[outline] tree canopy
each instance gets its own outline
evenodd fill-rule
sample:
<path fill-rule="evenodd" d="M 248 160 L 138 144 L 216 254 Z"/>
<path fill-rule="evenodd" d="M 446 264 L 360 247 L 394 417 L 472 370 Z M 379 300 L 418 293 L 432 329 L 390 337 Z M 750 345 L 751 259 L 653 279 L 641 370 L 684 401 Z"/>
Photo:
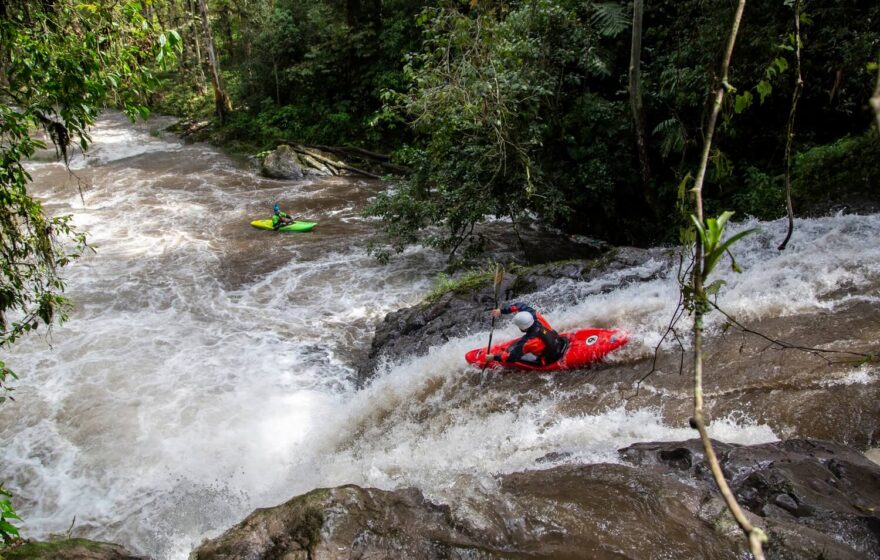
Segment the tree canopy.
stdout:
<path fill-rule="evenodd" d="M 411 171 L 367 211 L 383 220 L 386 235 L 377 241 L 381 254 L 417 241 L 464 255 L 481 247 L 473 226 L 491 217 L 508 218 L 514 225 L 533 222 L 618 243 L 645 244 L 664 240 L 682 221 L 679 194 L 697 160 L 708 113 L 706 101 L 722 51 L 733 5 L 692 0 L 643 3 L 639 27 L 633 30 L 633 3 L 620 1 L 544 0 L 415 2 L 351 0 L 244 2 L 237 0 L 208 0 L 215 42 L 236 110 L 214 136 L 221 142 L 244 141 L 265 149 L 282 141 L 351 145 L 390 151 Z M 869 198 L 880 177 L 876 158 L 854 158 L 853 154 L 870 152 L 877 139 L 868 102 L 876 83 L 876 62 L 880 46 L 880 8 L 875 1 L 853 0 L 832 3 L 780 0 L 746 12 L 729 82 L 734 90 L 725 100 L 706 178 L 707 211 L 716 214 L 722 207 L 766 219 L 784 216 L 788 123 L 798 73 L 804 78 L 793 126 L 791 181 L 795 210 L 830 208 L 836 198 Z M 199 63 L 199 37 L 191 32 L 176 83 L 162 94 L 176 106 L 199 107 L 197 102 L 181 103 L 181 91 L 198 92 L 205 81 Z M 191 30 L 192 10 L 172 1 L 163 18 Z M 630 88 L 637 83 L 640 121 L 634 121 Z M 634 59 L 640 67 L 635 75 L 628 68 Z M 637 139 L 646 144 L 640 158 Z"/>

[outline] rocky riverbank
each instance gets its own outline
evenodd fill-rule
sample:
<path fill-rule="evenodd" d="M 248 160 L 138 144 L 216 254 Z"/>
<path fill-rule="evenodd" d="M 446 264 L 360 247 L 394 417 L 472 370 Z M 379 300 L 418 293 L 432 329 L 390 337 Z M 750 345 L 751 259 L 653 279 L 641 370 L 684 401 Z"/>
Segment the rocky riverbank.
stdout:
<path fill-rule="evenodd" d="M 257 511 L 239 525 L 193 552 L 193 559 L 272 558 L 659 558 L 673 550 L 679 558 L 743 558 L 745 541 L 725 507 L 708 470 L 699 440 L 639 444 L 619 450 L 618 463 L 582 464 L 573 459 L 578 450 L 562 451 L 538 459 L 532 468 L 487 479 L 458 477 L 455 503 L 433 503 L 416 488 L 389 491 L 348 486 L 313 491 L 276 508 Z M 876 304 L 858 302 L 838 310 L 750 322 L 737 332 L 725 332 L 707 341 L 711 373 L 705 380 L 709 414 L 716 418 L 735 415 L 764 423 L 789 440 L 747 447 L 715 442 L 724 472 L 750 519 L 769 534 L 768 558 L 787 559 L 818 558 L 853 559 L 880 558 L 880 467 L 858 451 L 877 444 L 880 433 L 880 394 L 877 383 L 852 383 L 866 372 L 856 360 L 782 348 L 749 331 L 801 346 L 877 353 L 876 344 L 856 343 L 840 333 L 860 332 L 859 341 L 880 338 Z M 490 408 L 513 395 L 563 394 L 556 405 L 574 414 L 598 414 L 613 407 L 659 409 L 669 424 L 686 425 L 691 409 L 690 378 L 680 372 L 682 355 L 667 351 L 652 357 L 639 357 L 586 370 L 543 376 L 524 374 L 496 375 L 485 397 Z M 464 332 L 485 330 L 486 314 L 492 303 L 491 272 L 418 305 L 389 314 L 377 329 L 368 363 L 360 372 L 362 383 L 370 384 L 377 363 L 392 355 L 418 355 Z M 595 259 L 517 268 L 504 276 L 502 299 L 525 299 L 539 306 L 560 305 L 558 292 L 548 296 L 544 289 L 560 281 L 587 282 L 595 295 L 671 272 L 676 262 L 669 253 L 625 248 L 609 251 Z M 602 280 L 613 277 L 616 283 L 605 285 Z M 643 267 L 650 260 L 659 266 Z"/>
<path fill-rule="evenodd" d="M 364 558 L 477 559 L 553 558 L 558 559 L 659 558 L 673 550 L 678 559 L 738 559 L 745 554 L 744 538 L 725 507 L 706 464 L 699 439 L 680 442 L 642 443 L 619 450 L 620 464 L 569 464 L 541 470 L 541 460 L 530 470 L 495 477 L 492 482 L 463 476 L 457 483 L 466 499 L 456 504 L 434 504 L 415 488 L 387 491 L 350 485 L 313 491 L 273 508 L 259 509 L 219 537 L 204 543 L 191 554 L 191 560 L 288 560 Z M 768 533 L 767 557 L 776 559 L 833 558 L 837 560 L 880 559 L 880 467 L 849 447 L 817 440 L 797 439 L 770 444 L 742 446 L 714 442 L 723 470 L 749 518 Z M 7 560 L 143 560 L 118 546 L 77 540 L 27 544 L 6 553 Z"/>
<path fill-rule="evenodd" d="M 574 559 L 660 558 L 674 550 L 676 558 L 715 559 L 744 557 L 744 539 L 726 509 L 705 464 L 699 440 L 639 444 L 620 450 L 621 464 L 564 465 L 544 470 L 531 470 L 496 477 L 492 485 L 465 478 L 459 482 L 468 498 L 460 504 L 432 504 L 416 489 L 386 491 L 348 486 L 313 491 L 274 508 L 259 510 L 220 537 L 202 544 L 192 555 L 193 560 L 270 559 L 416 558 L 425 559 L 456 558 L 483 559 L 541 558 Z M 880 467 L 850 448 L 816 440 L 793 440 L 774 444 L 738 446 L 715 442 L 723 467 L 740 502 L 748 509 L 750 519 L 769 533 L 768 557 L 780 559 L 833 558 L 838 560 L 880 558 Z"/>
<path fill-rule="evenodd" d="M 349 485 L 315 490 L 276 507 L 258 510 L 217 538 L 205 542 L 192 553 L 192 560 L 380 558 L 634 558 L 659 558 L 673 551 L 679 558 L 743 558 L 746 542 L 726 509 L 710 475 L 698 440 L 640 443 L 620 449 L 615 462 L 581 463 L 576 447 L 547 454 L 523 470 L 489 476 L 458 475 L 452 500 L 433 500 L 417 488 L 386 490 Z M 748 322 L 715 334 L 707 339 L 709 374 L 704 382 L 708 413 L 713 418 L 747 418 L 768 426 L 784 441 L 758 445 L 714 443 L 726 476 L 750 519 L 769 534 L 768 558 L 880 559 L 880 467 L 860 452 L 878 444 L 880 433 L 880 386 L 862 377 L 874 375 L 851 355 L 838 356 L 785 348 L 753 333 L 795 346 L 877 353 L 879 304 L 858 299 L 837 309 Z M 555 394 L 555 407 L 567 415 L 597 415 L 614 408 L 658 410 L 668 425 L 686 425 L 691 412 L 691 379 L 680 371 L 684 354 L 666 349 L 654 356 L 643 347 L 618 360 L 592 368 L 549 375 L 495 373 L 480 397 L 488 409 L 501 409 L 523 400 Z M 624 248 L 605 251 L 590 259 L 514 267 L 504 276 L 500 297 L 505 300 L 526 299 L 540 308 L 553 307 L 675 273 L 676 259 L 668 251 Z M 421 304 L 389 314 L 376 330 L 368 362 L 359 372 L 362 385 L 373 383 L 377 365 L 392 357 L 420 355 L 463 333 L 485 331 L 486 313 L 493 303 L 492 273 L 488 272 L 461 282 Z M 90 556 L 39 556 L 22 547 L 14 558 L 137 558 L 115 548 Z M 550 288 L 565 282 L 577 283 L 582 289 L 568 296 Z"/>

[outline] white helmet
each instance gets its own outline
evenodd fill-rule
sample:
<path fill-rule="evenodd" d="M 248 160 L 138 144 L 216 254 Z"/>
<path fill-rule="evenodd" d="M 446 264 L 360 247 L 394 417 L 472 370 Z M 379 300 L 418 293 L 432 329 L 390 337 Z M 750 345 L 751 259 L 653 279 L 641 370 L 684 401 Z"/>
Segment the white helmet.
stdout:
<path fill-rule="evenodd" d="M 531 313 L 525 311 L 521 311 L 516 314 L 513 319 L 514 324 L 522 331 L 524 331 L 531 327 L 534 322 L 534 318 Z"/>

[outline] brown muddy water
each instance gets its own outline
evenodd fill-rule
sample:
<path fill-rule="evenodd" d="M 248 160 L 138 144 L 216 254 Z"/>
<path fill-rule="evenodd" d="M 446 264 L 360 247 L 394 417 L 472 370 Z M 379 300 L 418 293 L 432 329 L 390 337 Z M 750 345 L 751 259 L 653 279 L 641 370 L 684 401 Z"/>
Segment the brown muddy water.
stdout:
<path fill-rule="evenodd" d="M 33 162 L 34 190 L 52 213 L 70 213 L 97 250 L 65 271 L 74 308 L 69 321 L 46 338 L 33 337 L 16 346 L 6 360 L 21 376 L 14 404 L 0 407 L 0 476 L 16 493 L 26 536 L 37 538 L 66 531 L 75 516 L 73 535 L 113 541 L 155 558 L 180 559 L 206 536 L 214 536 L 257 507 L 273 505 L 313 488 L 351 483 L 388 489 L 415 486 L 437 501 L 462 502 L 460 478 L 490 481 L 497 475 L 570 463 L 618 463 L 617 449 L 636 442 L 688 439 L 689 378 L 678 373 L 678 347 L 669 340 L 662 345 L 658 371 L 635 393 L 634 382 L 644 374 L 678 300 L 674 271 L 662 260 L 640 264 L 641 282 L 620 283 L 616 272 L 591 282 L 561 282 L 533 298 L 557 329 L 616 326 L 631 332 L 632 342 L 601 368 L 554 375 L 498 375 L 481 391 L 463 360 L 464 351 L 485 343 L 489 329 L 467 333 L 419 357 L 401 356 L 385 364 L 367 389 L 355 390 L 354 371 L 368 348 L 374 326 L 388 312 L 420 301 L 444 266 L 442 256 L 416 248 L 383 266 L 367 255 L 364 245 L 377 224 L 361 217 L 361 209 L 384 185 L 345 177 L 289 183 L 258 178 L 248 162 L 234 160 L 207 145 L 187 145 L 160 131 L 169 121 L 132 125 L 116 114 L 101 118 L 91 152 L 72 161 L 74 177 L 58 163 Z M 880 325 L 880 215 L 800 220 L 788 252 L 775 251 L 785 224 L 748 222 L 740 226 L 762 228 L 737 246 L 737 258 L 747 273 L 719 272 L 726 282 L 719 303 L 746 325 L 797 345 L 876 352 Z M 711 323 L 707 391 L 714 437 L 727 442 L 756 443 L 797 436 L 827 438 L 865 448 L 878 445 L 878 366 L 831 363 L 815 355 L 773 348 L 751 335 L 723 330 L 717 314 Z M 268 216 L 275 201 L 290 213 L 320 223 L 312 233 L 282 235 L 250 228 L 249 220 Z M 494 336 L 512 338 L 516 331 L 505 323 Z"/>

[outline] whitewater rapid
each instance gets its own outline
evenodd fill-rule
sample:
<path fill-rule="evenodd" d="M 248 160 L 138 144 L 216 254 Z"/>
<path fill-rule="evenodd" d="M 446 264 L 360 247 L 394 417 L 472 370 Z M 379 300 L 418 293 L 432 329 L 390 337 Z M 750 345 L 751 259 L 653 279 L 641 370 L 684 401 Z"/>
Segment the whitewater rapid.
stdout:
<path fill-rule="evenodd" d="M 73 534 L 116 542 L 158 559 L 182 559 L 205 537 L 217 535 L 257 507 L 271 506 L 310 489 L 349 483 L 386 488 L 417 486 L 433 499 L 452 499 L 458 476 L 484 477 L 568 461 L 618 462 L 616 450 L 637 441 L 678 440 L 694 436 L 687 426 L 666 426 L 658 410 L 615 407 L 597 415 L 578 414 L 557 405 L 560 397 L 552 391 L 504 397 L 476 387 L 462 357 L 466 350 L 485 343 L 489 328 L 451 341 L 419 357 L 402 356 L 383 363 L 373 383 L 357 391 L 354 370 L 368 350 L 374 326 L 390 311 L 420 302 L 444 264 L 441 254 L 413 249 L 383 266 L 367 255 L 364 244 L 376 224 L 360 216 L 360 209 L 382 186 L 345 178 L 286 183 L 256 177 L 249 165 L 204 145 L 187 145 L 160 131 L 166 120 L 134 125 L 110 113 L 95 128 L 93 150 L 72 160 L 73 177 L 58 163 L 33 162 L 34 192 L 52 213 L 70 213 L 96 250 L 65 270 L 69 296 L 76 303 L 66 324 L 17 344 L 5 359 L 21 376 L 13 403 L 0 406 L 0 477 L 15 493 L 25 535 L 35 539 L 66 532 L 75 516 Z M 749 221 L 736 227 L 761 227 L 734 249 L 744 275 L 720 266 L 724 306 L 742 318 L 780 316 L 874 298 L 880 277 L 879 217 L 836 216 L 800 221 L 788 252 L 775 251 L 785 224 Z M 640 367 L 661 338 L 678 299 L 678 286 L 668 260 L 657 258 L 635 271 L 644 281 L 623 283 L 624 272 L 611 272 L 591 282 L 562 281 L 533 298 L 558 330 L 587 326 L 626 328 L 634 338 L 613 360 Z M 276 200 L 291 213 L 320 222 L 311 234 L 280 235 L 249 228 L 249 220 L 266 216 Z M 712 436 L 728 442 L 757 443 L 778 438 L 769 427 L 738 414 L 712 423 Z M 500 339 L 517 335 L 506 323 L 495 335 Z M 535 463 L 554 452 L 563 452 L 555 462 Z"/>

